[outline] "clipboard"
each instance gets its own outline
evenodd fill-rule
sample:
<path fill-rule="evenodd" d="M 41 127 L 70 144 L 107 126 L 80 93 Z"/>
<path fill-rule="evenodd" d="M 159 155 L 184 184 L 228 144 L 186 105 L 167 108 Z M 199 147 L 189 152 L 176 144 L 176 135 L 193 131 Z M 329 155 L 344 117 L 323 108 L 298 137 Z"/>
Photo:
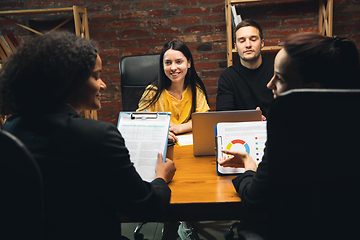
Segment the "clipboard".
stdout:
<path fill-rule="evenodd" d="M 257 165 L 260 163 L 264 154 L 265 143 L 267 140 L 267 136 L 266 121 L 254 121 L 250 122 L 226 122 L 218 123 L 215 127 L 215 144 L 216 160 L 228 154 L 224 154 L 220 151 L 224 149 L 242 151 L 246 152 L 253 158 Z M 237 175 L 245 172 L 245 168 L 241 168 L 223 167 L 217 163 L 217 174 L 221 176 L 228 175 Z"/>
<path fill-rule="evenodd" d="M 129 151 L 131 161 L 134 165 L 135 168 L 143 180 L 150 182 L 155 178 L 155 170 L 157 162 L 157 156 L 159 152 L 163 152 L 163 161 L 166 162 L 166 157 L 169 131 L 171 112 L 120 112 L 117 129 L 119 130 L 125 141 L 125 145 Z"/>

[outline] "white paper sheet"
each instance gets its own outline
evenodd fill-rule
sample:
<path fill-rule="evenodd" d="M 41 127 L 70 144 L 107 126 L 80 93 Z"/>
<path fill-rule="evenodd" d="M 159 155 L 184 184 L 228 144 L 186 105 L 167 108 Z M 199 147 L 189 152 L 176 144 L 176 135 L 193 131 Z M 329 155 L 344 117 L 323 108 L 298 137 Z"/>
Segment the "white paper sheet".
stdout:
<path fill-rule="evenodd" d="M 170 118 L 170 114 L 166 113 L 161 114 L 159 113 L 156 118 L 150 118 L 142 117 L 134 119 L 130 118 L 130 113 L 121 112 L 119 118 L 118 129 L 125 140 L 125 145 L 129 151 L 130 155 L 130 159 L 138 173 L 139 173 L 143 180 L 150 182 L 155 178 L 155 170 L 157 162 L 157 156 L 159 152 L 162 152 L 165 160 L 167 146 Z"/>
<path fill-rule="evenodd" d="M 178 140 L 177 142 L 179 146 L 182 146 L 193 145 L 193 136 L 192 134 L 188 134 L 187 135 L 183 135 L 175 136 L 179 139 Z"/>

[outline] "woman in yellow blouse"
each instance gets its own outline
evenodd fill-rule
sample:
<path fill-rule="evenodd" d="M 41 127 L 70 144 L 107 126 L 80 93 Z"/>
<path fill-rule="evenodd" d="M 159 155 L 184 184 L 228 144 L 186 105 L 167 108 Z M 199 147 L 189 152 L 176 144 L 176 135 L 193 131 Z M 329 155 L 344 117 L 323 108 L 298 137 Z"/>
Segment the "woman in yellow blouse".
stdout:
<path fill-rule="evenodd" d="M 160 68 L 159 75 L 155 81 L 147 87 L 139 103 L 139 107 L 136 111 L 141 111 L 146 110 L 150 112 L 163 112 L 161 111 L 171 112 L 171 120 L 169 138 L 176 140 L 175 134 L 185 133 L 192 131 L 191 113 L 196 112 L 205 112 L 209 111 L 208 101 L 205 86 L 195 71 L 192 55 L 188 47 L 181 40 L 173 40 L 165 44 L 160 55 Z"/>

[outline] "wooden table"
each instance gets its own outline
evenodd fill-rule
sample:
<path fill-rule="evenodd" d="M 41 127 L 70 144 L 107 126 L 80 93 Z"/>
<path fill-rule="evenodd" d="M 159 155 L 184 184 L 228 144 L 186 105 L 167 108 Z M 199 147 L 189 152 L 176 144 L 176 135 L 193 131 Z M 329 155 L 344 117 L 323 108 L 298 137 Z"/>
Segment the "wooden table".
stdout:
<path fill-rule="evenodd" d="M 147 221 L 164 222 L 162 240 L 173 240 L 177 239 L 177 232 L 179 221 L 195 221 L 240 220 L 245 212 L 239 197 L 234 188 L 231 180 L 235 177 L 233 176 L 218 176 L 216 170 L 216 161 L 215 156 L 193 157 L 193 146 L 182 146 L 174 145 L 174 155 L 173 160 L 177 169 L 174 179 L 168 184 L 172 191 L 171 200 L 166 213 L 162 217 Z M 142 222 L 142 219 L 127 219 L 124 215 L 121 222 Z"/>
<path fill-rule="evenodd" d="M 216 163 L 215 156 L 193 157 L 193 146 L 182 146 L 174 145 L 174 155 L 173 160 L 177 169 L 173 180 L 168 184 L 172 191 L 170 203 L 165 214 L 152 220 L 147 221 L 162 222 L 193 221 L 239 220 L 241 219 L 245 212 L 238 195 L 235 190 L 231 180 L 236 176 L 218 176 L 216 170 Z M 129 219 L 123 215 L 122 222 L 142 222 L 142 219 Z"/>
<path fill-rule="evenodd" d="M 174 160 L 177 170 L 173 179 L 169 184 L 172 191 L 170 205 L 166 214 L 162 218 L 163 221 L 173 221 L 186 220 L 190 221 L 221 220 L 237 220 L 241 218 L 244 212 L 240 199 L 234 188 L 231 180 L 235 177 L 233 176 L 218 176 L 216 170 L 216 163 L 215 156 L 194 157 L 192 146 L 182 146 L 174 145 Z"/>

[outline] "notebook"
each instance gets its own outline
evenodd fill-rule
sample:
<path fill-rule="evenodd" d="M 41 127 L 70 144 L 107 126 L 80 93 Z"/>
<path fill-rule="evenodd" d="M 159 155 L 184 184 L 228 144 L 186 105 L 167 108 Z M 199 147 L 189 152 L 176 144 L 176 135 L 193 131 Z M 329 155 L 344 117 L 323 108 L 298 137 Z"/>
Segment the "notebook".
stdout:
<path fill-rule="evenodd" d="M 192 122 L 193 144 L 193 152 L 194 156 L 208 156 L 215 155 L 215 125 L 220 122 L 238 122 L 257 121 L 261 121 L 261 117 L 262 113 L 261 110 L 236 110 L 232 111 L 216 111 L 200 113 L 192 113 Z"/>

